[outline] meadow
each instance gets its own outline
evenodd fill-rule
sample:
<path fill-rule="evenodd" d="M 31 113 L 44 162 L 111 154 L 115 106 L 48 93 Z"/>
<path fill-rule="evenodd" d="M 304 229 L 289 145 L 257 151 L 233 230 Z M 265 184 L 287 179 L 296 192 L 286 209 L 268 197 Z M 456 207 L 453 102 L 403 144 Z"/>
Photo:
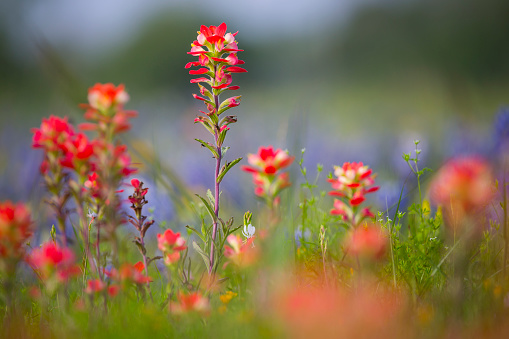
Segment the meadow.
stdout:
<path fill-rule="evenodd" d="M 374 165 L 353 160 L 327 165 L 332 159 L 320 159 L 306 148 L 286 150 L 274 144 L 256 145 L 248 154 L 239 155 L 240 142 L 229 143 L 229 133 L 248 136 L 257 130 L 235 113 L 249 91 L 238 92 L 237 80 L 251 69 L 243 60 L 241 33 L 230 32 L 224 22 L 217 26 L 201 26 L 187 53 L 189 63 L 179 66 L 188 69 L 198 109 L 181 119 L 202 129 L 190 138 L 195 129 L 173 127 L 171 131 L 180 142 L 190 144 L 181 150 L 168 145 L 169 161 L 173 165 L 187 158 L 170 154 L 192 152 L 204 159 L 187 165 L 190 178 L 206 171 L 213 185 L 193 191 L 154 155 L 149 145 L 156 137 L 133 141 L 124 137 L 144 115 L 128 108 L 132 103 L 126 84 L 96 83 L 81 95 L 87 102 L 78 103 L 83 115 L 78 119 L 49 114 L 32 130 L 32 152 L 41 155 L 35 186 L 44 187 L 39 203 L 0 200 L 0 261 L 2 337 L 15 338 L 247 337 L 400 338 L 500 338 L 508 335 L 509 286 L 507 276 L 509 249 L 506 174 L 508 162 L 509 110 L 501 109 L 496 118 L 491 149 L 483 154 L 459 154 L 432 168 L 423 166 L 422 155 L 430 153 L 425 142 L 413 140 L 397 160 L 405 169 L 392 200 L 376 201 L 375 196 L 385 188 Z M 359 107 L 381 99 L 385 93 L 356 92 L 354 83 L 351 92 L 334 98 L 339 107 L 345 100 Z M 386 115 L 370 122 L 371 128 L 413 123 L 407 120 L 396 123 Z M 366 118 L 350 116 L 341 128 L 351 130 Z M 279 91 L 262 104 L 275 106 L 285 101 Z M 227 184 L 236 171 L 249 180 Z M 445 127 L 429 125 L 431 139 Z M 245 209 L 238 209 L 246 204 L 248 194 L 258 201 Z M 287 135 L 299 132 L 299 125 L 287 127 Z M 267 130 L 275 129 L 275 123 L 264 117 Z M 417 114 L 434 110 L 424 104 Z M 157 219 L 163 215 L 171 215 L 171 221 Z M 302 94 L 309 84 L 302 84 Z M 318 107 L 323 112 L 333 108 Z M 314 147 L 337 147 L 325 144 Z"/>

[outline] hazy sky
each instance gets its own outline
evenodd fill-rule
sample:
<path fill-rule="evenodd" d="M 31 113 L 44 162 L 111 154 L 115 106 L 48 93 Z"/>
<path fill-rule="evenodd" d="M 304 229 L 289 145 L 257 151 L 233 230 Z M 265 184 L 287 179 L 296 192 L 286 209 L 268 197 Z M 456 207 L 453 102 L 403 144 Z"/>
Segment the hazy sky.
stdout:
<path fill-rule="evenodd" d="M 202 0 L 89 0 L 85 1 L 53 0 L 33 1 L 23 8 L 20 14 L 25 25 L 32 34 L 41 35 L 53 43 L 71 45 L 79 44 L 78 48 L 85 50 L 91 47 L 102 47 L 112 41 L 125 38 L 136 31 L 141 24 L 157 11 L 169 9 L 185 9 L 203 16 L 207 14 L 216 22 L 204 23 L 210 25 L 225 21 L 232 29 L 241 30 L 244 37 L 254 39 L 259 38 L 266 39 L 272 36 L 304 35 L 317 30 L 325 30 L 334 23 L 343 21 L 361 4 L 370 0 L 259 0 L 249 1 L 239 0 L 235 1 L 227 0 L 206 1 Z"/>

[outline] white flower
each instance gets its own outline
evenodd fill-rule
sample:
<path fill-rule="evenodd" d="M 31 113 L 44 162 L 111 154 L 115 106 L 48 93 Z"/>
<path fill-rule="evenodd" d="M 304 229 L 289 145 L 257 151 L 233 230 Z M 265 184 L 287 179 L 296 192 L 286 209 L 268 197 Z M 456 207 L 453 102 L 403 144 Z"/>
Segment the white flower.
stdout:
<path fill-rule="evenodd" d="M 255 227 L 250 224 L 248 226 L 244 225 L 243 235 L 247 238 L 245 239 L 248 240 L 254 236 L 255 232 Z"/>
<path fill-rule="evenodd" d="M 242 232 L 242 233 L 246 238 L 245 242 L 246 242 L 250 239 L 254 237 L 255 231 L 255 227 L 250 224 L 248 226 L 244 225 L 244 229 Z M 252 244 L 252 247 L 254 247 L 254 241 Z"/>
<path fill-rule="evenodd" d="M 91 219 L 95 219 L 97 217 L 97 213 L 94 213 L 90 208 L 89 211 L 87 215 L 87 217 Z"/>

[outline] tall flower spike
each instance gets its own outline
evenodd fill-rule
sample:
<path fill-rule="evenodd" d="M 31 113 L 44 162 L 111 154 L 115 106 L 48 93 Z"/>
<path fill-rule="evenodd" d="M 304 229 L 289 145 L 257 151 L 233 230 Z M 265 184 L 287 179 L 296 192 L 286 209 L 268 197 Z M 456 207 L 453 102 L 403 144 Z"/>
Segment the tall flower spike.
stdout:
<path fill-rule="evenodd" d="M 222 147 L 229 129 L 228 125 L 237 122 L 236 116 L 229 116 L 220 120 L 219 116 L 227 110 L 240 105 L 240 96 L 229 97 L 221 102 L 220 95 L 225 91 L 237 90 L 240 86 L 232 86 L 232 73 L 243 73 L 248 71 L 238 66 L 245 63 L 237 58 L 237 53 L 242 51 L 238 47 L 235 37 L 237 33 L 227 33 L 227 26 L 224 22 L 217 26 L 201 26 L 196 39 L 191 45 L 191 49 L 188 54 L 198 57 L 198 61 L 186 63 L 185 68 L 200 67 L 189 71 L 189 74 L 200 76 L 189 81 L 198 84 L 201 95 L 193 94 L 194 98 L 204 102 L 207 109 L 199 112 L 204 114 L 194 119 L 194 123 L 200 123 L 214 137 L 214 144 L 209 143 L 202 140 L 196 139 L 200 144 L 208 149 L 216 160 L 215 173 L 215 184 L 213 206 L 209 206 L 209 210 L 213 210 L 213 225 L 210 244 L 210 252 L 208 268 L 210 277 L 215 265 L 215 257 L 220 257 L 219 253 L 220 249 L 214 249 L 218 226 L 220 191 L 219 186 L 225 174 L 242 159 L 240 158 L 221 166 L 224 154 L 229 147 Z"/>

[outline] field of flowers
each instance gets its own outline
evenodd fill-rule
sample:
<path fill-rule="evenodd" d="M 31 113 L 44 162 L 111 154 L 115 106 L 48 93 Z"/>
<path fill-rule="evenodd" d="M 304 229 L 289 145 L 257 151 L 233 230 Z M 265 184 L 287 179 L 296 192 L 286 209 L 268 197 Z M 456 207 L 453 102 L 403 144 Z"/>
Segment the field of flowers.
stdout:
<path fill-rule="evenodd" d="M 377 179 L 377 169 L 361 162 L 349 161 L 327 169 L 319 163 L 312 170 L 305 167 L 306 150 L 293 154 L 275 145 L 261 145 L 243 158 L 232 158 L 227 136 L 230 129 L 249 130 L 234 113 L 242 100 L 234 81 L 250 68 L 240 58 L 244 50 L 223 22 L 217 26 L 201 26 L 188 54 L 190 61 L 185 66 L 198 90 L 193 96 L 203 106 L 197 115 L 188 117 L 189 123 L 203 126 L 205 133 L 196 138 L 195 148 L 206 160 L 212 158 L 215 165 L 206 169 L 215 184 L 203 192 L 190 192 L 188 188 L 175 185 L 170 191 L 178 224 L 156 219 L 153 208 L 170 209 L 167 197 L 148 194 L 156 188 L 143 181 L 138 158 L 146 161 L 144 168 L 158 167 L 148 154 L 144 157 L 123 137 L 139 114 L 129 109 L 129 95 L 124 84 L 98 83 L 88 89 L 88 102 L 80 105 L 84 113 L 80 124 L 74 126 L 68 117 L 51 115 L 31 130 L 33 151 L 42 154 L 37 185 L 44 185 L 44 216 L 26 201 L 0 201 L 0 338 L 144 338 L 219 337 L 364 338 L 503 338 L 509 335 L 509 222 L 506 172 L 509 164 L 509 110 L 502 109 L 497 118 L 495 134 L 498 141 L 489 154 L 456 156 L 437 168 L 423 168 L 421 142 L 416 139 L 399 160 L 411 173 L 397 189 L 397 197 L 385 206 L 375 206 L 372 197 L 384 187 Z M 252 177 L 252 190 L 260 203 L 240 212 L 227 199 L 242 199 L 225 192 L 230 173 L 241 170 Z M 52 220 L 51 232 L 43 233 L 42 220 Z M 299 177 L 290 176 L 290 168 L 298 169 Z M 156 238 L 147 235 L 155 230 Z"/>

